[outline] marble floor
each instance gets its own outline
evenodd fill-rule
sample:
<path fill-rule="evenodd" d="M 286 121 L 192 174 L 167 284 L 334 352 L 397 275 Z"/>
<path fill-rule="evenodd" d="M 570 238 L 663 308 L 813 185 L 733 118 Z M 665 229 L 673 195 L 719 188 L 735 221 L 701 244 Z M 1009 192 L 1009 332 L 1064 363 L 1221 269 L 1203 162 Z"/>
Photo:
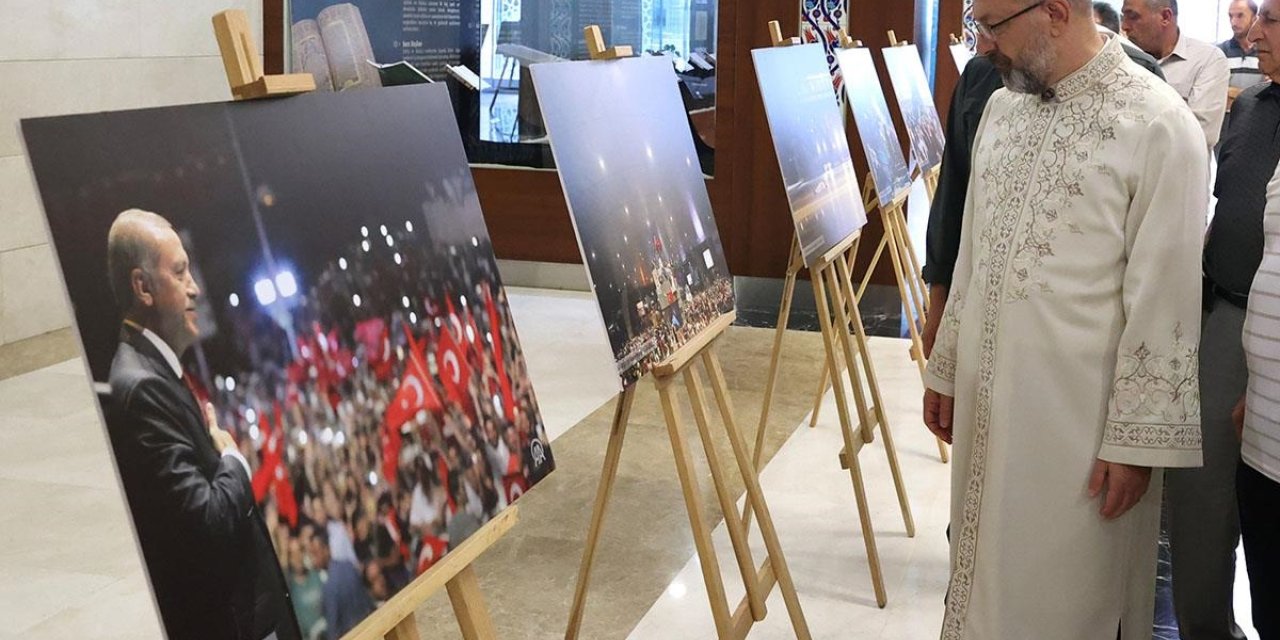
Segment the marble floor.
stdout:
<path fill-rule="evenodd" d="M 832 396 L 826 397 L 815 429 L 807 421 L 822 354 L 817 333 L 798 331 L 787 334 L 777 395 L 766 433 L 762 484 L 814 638 L 936 638 L 947 571 L 946 525 L 949 467 L 938 462 L 936 446 L 920 422 L 920 380 L 902 339 L 872 338 L 872 349 L 916 524 L 916 537 L 906 537 L 880 437 L 860 453 L 889 601 L 885 609 L 876 608 L 849 477 L 836 460 L 841 443 Z M 159 627 L 83 365 L 76 358 L 0 382 L 0 638 L 158 638 Z M 562 638 L 612 415 L 616 381 L 605 336 L 592 297 L 582 293 L 512 288 L 509 297 L 558 464 L 556 472 L 521 500 L 521 522 L 476 564 L 500 638 Z M 713 638 L 712 621 L 662 417 L 652 383 L 640 386 L 599 552 L 581 638 Z M 733 327 L 719 345 L 740 428 L 755 433 L 773 332 L 765 328 Z M 694 459 L 731 604 L 742 596 L 742 587 L 701 454 Z M 458 638 L 447 599 L 441 593 L 418 610 L 423 638 Z M 750 638 L 791 638 L 785 607 L 777 591 L 768 600 L 769 616 L 753 628 Z M 1237 611 L 1247 622 L 1247 594 L 1237 589 Z M 681 406 L 689 435 L 694 431 L 687 402 Z M 715 444 L 723 461 L 731 458 L 722 437 Z M 753 531 L 754 557 L 763 558 L 762 543 Z"/>

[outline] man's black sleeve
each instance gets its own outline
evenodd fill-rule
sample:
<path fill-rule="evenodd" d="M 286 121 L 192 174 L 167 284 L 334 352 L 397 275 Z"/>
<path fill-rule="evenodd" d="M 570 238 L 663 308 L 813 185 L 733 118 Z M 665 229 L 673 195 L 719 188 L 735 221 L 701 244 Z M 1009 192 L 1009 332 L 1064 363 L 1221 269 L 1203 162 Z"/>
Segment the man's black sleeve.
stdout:
<path fill-rule="evenodd" d="M 942 152 L 942 168 L 938 180 L 938 191 L 933 196 L 933 203 L 929 210 L 929 229 L 925 237 L 924 282 L 951 287 L 951 274 L 956 265 L 956 256 L 960 251 L 960 229 L 964 219 L 964 201 L 969 192 L 969 164 L 973 141 L 978 125 L 977 119 L 972 123 L 973 131 L 968 131 L 970 126 L 968 113 L 978 96 L 973 95 L 975 78 L 990 76 L 995 70 L 986 58 L 979 56 L 968 62 L 951 98 L 951 108 L 947 110 L 947 143 Z M 978 119 L 992 92 L 996 91 L 993 87 L 978 107 Z"/>

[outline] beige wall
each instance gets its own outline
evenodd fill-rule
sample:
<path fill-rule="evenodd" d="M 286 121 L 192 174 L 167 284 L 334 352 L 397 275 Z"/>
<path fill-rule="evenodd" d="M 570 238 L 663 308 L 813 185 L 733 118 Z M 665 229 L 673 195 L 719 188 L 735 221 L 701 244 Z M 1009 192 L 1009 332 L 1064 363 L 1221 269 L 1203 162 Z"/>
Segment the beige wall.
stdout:
<path fill-rule="evenodd" d="M 230 96 L 211 26 L 211 15 L 228 7 L 246 10 L 261 49 L 261 0 L 0 0 L 0 344 L 11 343 L 69 326 L 71 321 L 45 222 L 27 162 L 18 124 L 21 118 L 227 100 Z"/>

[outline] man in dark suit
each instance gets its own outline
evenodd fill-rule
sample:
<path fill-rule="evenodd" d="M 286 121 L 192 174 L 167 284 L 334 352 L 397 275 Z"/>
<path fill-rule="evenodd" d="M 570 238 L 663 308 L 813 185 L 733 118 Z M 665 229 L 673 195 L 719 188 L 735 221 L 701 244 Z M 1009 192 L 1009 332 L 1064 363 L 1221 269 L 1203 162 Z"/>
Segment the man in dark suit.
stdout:
<path fill-rule="evenodd" d="M 300 637 L 282 572 L 274 554 L 268 533 L 254 502 L 248 465 L 229 434 L 218 427 L 212 404 L 201 407 L 184 378 L 179 358 L 197 340 L 199 331 L 195 303 L 200 291 L 191 275 L 182 242 L 166 219 L 156 214 L 134 209 L 119 214 L 108 234 L 108 271 L 113 294 L 124 316 L 120 342 L 110 370 L 111 399 L 106 408 L 109 435 L 164 625 L 171 639 L 292 640 Z"/>

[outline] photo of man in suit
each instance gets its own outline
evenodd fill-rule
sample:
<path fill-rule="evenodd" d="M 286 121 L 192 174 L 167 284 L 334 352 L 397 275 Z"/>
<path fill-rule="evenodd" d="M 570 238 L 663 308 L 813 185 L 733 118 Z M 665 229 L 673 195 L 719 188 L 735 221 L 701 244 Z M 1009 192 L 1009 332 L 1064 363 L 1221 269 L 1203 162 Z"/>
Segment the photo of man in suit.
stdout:
<path fill-rule="evenodd" d="M 199 338 L 199 322 L 195 306 L 201 291 L 192 276 L 186 250 L 171 224 L 160 215 L 132 208 L 119 214 L 109 230 L 107 268 L 112 292 L 123 319 L 118 347 L 110 368 L 111 397 L 104 405 L 111 442 L 164 626 L 171 640 L 194 638 L 248 640 L 300 638 L 285 582 L 252 492 L 249 466 L 230 435 L 218 426 L 212 404 L 201 406 L 184 375 L 179 359 Z"/>

